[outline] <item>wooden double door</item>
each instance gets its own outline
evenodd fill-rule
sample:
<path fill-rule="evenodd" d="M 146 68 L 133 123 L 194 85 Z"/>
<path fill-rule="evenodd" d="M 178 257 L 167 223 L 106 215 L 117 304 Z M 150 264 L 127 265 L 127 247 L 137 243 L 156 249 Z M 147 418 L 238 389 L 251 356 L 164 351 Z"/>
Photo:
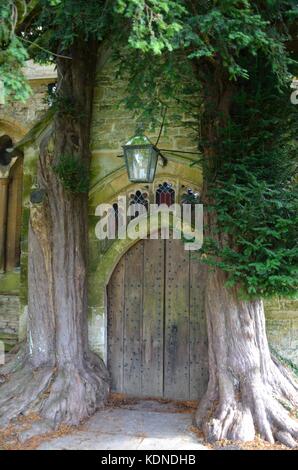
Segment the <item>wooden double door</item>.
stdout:
<path fill-rule="evenodd" d="M 206 326 L 203 308 L 204 269 L 192 251 L 186 251 L 181 240 L 143 240 L 134 245 L 120 260 L 113 273 L 108 286 L 108 367 L 110 371 L 112 391 L 134 396 L 159 397 L 181 400 L 195 400 L 200 399 L 206 389 L 208 376 L 207 355 L 207 339 Z"/>

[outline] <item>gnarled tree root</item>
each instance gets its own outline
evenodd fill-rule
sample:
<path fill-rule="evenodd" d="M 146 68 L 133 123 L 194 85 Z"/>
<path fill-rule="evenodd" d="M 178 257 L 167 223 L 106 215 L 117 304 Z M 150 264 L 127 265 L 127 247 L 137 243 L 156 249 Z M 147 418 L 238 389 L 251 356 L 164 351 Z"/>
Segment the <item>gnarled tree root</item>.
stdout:
<path fill-rule="evenodd" d="M 195 421 L 196 425 L 203 430 L 204 435 L 207 441 L 212 442 L 224 439 L 236 441 L 253 441 L 257 433 L 262 438 L 272 443 L 278 441 L 287 446 L 293 448 L 297 446 L 298 432 L 298 423 L 296 419 L 290 417 L 287 411 L 277 398 L 269 395 L 262 386 L 249 386 L 238 398 L 234 398 L 230 400 L 222 399 L 216 394 L 214 399 L 206 395 L 202 401 L 196 414 Z"/>
<path fill-rule="evenodd" d="M 24 364 L 14 364 L 6 366 L 2 373 L 12 369 L 13 372 L 5 376 L 7 380 L 0 386 L 0 427 L 4 428 L 15 419 L 34 411 L 52 425 L 53 429 L 57 428 L 60 424 L 77 425 L 85 419 L 91 416 L 95 411 L 103 406 L 108 394 L 109 388 L 108 374 L 104 366 L 89 359 L 81 368 L 66 367 L 62 368 L 52 367 L 43 367 L 36 369 L 32 368 L 29 361 L 24 360 Z"/>
<path fill-rule="evenodd" d="M 206 439 L 213 442 L 221 439 L 251 441 L 258 435 L 271 443 L 278 441 L 292 448 L 297 446 L 298 434 L 298 422 L 295 417 L 290 416 L 289 411 L 297 409 L 298 403 L 298 385 L 291 373 L 274 358 L 270 354 L 266 335 L 264 311 L 262 301 L 242 301 L 238 299 L 236 291 L 226 289 L 224 274 L 217 269 L 209 274 L 206 298 L 206 308 L 209 350 L 209 381 L 206 393 L 199 405 L 195 418 L 195 424 L 203 430 Z"/>

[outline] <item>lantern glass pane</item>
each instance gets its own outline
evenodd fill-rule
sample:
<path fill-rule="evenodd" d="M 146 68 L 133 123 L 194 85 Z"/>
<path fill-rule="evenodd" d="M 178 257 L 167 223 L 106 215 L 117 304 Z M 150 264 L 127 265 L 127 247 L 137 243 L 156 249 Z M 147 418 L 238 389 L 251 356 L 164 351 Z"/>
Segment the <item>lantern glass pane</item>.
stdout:
<path fill-rule="evenodd" d="M 146 181 L 148 174 L 148 170 L 150 162 L 151 148 L 143 148 L 139 149 L 135 148 L 133 149 L 127 149 L 127 163 L 129 175 L 130 179 L 134 181 Z"/>
<path fill-rule="evenodd" d="M 124 151 L 129 179 L 134 182 L 152 182 L 154 178 L 158 154 L 152 145 L 141 146 L 124 146 Z"/>

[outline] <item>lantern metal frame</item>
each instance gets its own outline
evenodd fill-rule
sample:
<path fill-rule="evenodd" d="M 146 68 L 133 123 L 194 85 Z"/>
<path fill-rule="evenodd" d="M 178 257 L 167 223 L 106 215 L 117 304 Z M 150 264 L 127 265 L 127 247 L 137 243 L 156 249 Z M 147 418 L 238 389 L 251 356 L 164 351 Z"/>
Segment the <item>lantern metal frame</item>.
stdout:
<path fill-rule="evenodd" d="M 151 143 L 146 144 L 134 145 L 124 145 L 123 147 L 124 157 L 129 179 L 132 182 L 138 183 L 142 183 L 146 182 L 149 183 L 153 182 L 155 176 L 157 164 L 160 153 L 159 149 Z M 139 150 L 142 155 L 142 150 L 146 150 L 147 153 L 150 149 L 150 155 L 148 156 L 148 160 L 146 174 L 143 178 L 141 177 L 137 178 L 132 175 L 131 167 L 132 161 L 129 159 L 131 158 L 129 154 Z"/>

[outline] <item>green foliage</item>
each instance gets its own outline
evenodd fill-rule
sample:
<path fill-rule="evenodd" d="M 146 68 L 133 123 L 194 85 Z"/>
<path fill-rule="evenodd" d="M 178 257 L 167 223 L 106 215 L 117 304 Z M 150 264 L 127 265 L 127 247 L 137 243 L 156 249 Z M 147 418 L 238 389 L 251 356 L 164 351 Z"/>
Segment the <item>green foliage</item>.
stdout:
<path fill-rule="evenodd" d="M 229 127 L 224 130 L 217 148 L 216 173 L 216 182 L 210 182 L 210 195 L 213 202 L 208 211 L 216 213 L 217 227 L 206 241 L 204 249 L 207 263 L 218 266 L 228 273 L 228 286 L 240 286 L 244 295 L 252 297 L 262 297 L 278 295 L 287 296 L 297 295 L 298 281 L 298 246 L 297 242 L 298 224 L 298 187 L 297 182 L 298 146 L 297 142 L 298 122 L 298 109 L 290 103 L 288 93 L 278 93 L 272 84 L 275 80 L 262 63 L 256 69 L 248 87 L 243 85 L 235 99 L 234 110 Z"/>
<path fill-rule="evenodd" d="M 112 7 L 111 2 L 103 0 L 58 0 L 0 0 L 0 80 L 4 87 L 5 97 L 10 97 L 17 100 L 26 100 L 30 94 L 30 89 L 23 73 L 22 68 L 29 57 L 41 63 L 55 62 L 57 56 L 65 54 L 76 41 L 84 41 L 91 37 L 101 40 L 112 27 Z"/>
<path fill-rule="evenodd" d="M 161 56 L 155 56 L 150 53 L 145 54 L 124 47 L 113 52 L 116 62 L 119 66 L 118 72 L 118 76 L 125 80 L 126 84 L 126 92 L 123 101 L 127 109 L 135 115 L 136 120 L 144 124 L 146 128 L 155 128 L 159 129 L 162 121 L 161 117 L 165 108 L 169 108 L 166 115 L 165 127 L 169 121 L 173 121 L 181 122 L 183 113 L 188 115 L 188 127 L 193 126 L 197 131 L 198 127 L 200 100 L 199 96 L 200 84 L 194 77 L 190 61 L 186 61 L 177 53 L 165 53 Z"/>
<path fill-rule="evenodd" d="M 22 16 L 22 9 L 24 6 L 24 2 L 16 2 L 4 0 L 0 0 L 0 78 L 4 91 L 4 100 L 11 99 L 24 101 L 31 95 L 31 90 L 23 74 L 22 69 L 28 57 L 26 50 L 21 42 L 14 33 L 18 18 L 18 14 Z"/>
<path fill-rule="evenodd" d="M 84 163 L 83 163 L 74 156 L 70 155 L 61 155 L 58 160 L 53 166 L 53 170 L 60 180 L 66 190 L 74 194 L 87 193 L 89 189 L 89 173 L 88 169 Z"/>
<path fill-rule="evenodd" d="M 43 62 L 51 60 L 54 61 L 55 57 L 51 52 L 62 54 L 68 53 L 72 45 L 77 41 L 84 41 L 91 37 L 95 38 L 100 42 L 112 25 L 111 9 L 110 2 L 103 0 L 70 0 L 39 0 L 39 12 L 32 24 L 29 32 L 26 32 L 26 39 L 36 43 L 39 47 L 30 46 L 30 51 L 36 60 Z"/>
<path fill-rule="evenodd" d="M 185 0 L 167 1 L 149 0 L 117 0 L 119 13 L 130 19 L 131 25 L 129 32 L 128 42 L 133 48 L 138 49 L 145 53 L 159 54 L 163 51 L 183 50 L 189 59 L 206 59 L 212 62 L 219 61 L 233 80 L 242 77 L 247 79 L 249 75 L 248 71 L 241 62 L 242 55 L 250 55 L 252 60 L 261 52 L 270 62 L 273 70 L 281 83 L 285 83 L 288 77 L 287 69 L 289 59 L 284 46 L 285 40 L 289 37 L 288 26 L 289 22 L 297 20 L 297 6 L 295 1 L 257 2 L 246 0 L 211 1 L 207 0 L 189 2 Z"/>
<path fill-rule="evenodd" d="M 181 0 L 133 0 L 129 1 L 123 0 L 116 1 L 116 11 L 128 18 L 134 18 L 131 24 L 130 35 L 128 41 L 131 46 L 144 52 L 152 51 L 155 54 L 161 54 L 164 49 L 172 51 L 175 46 L 177 34 L 182 31 L 183 27 L 182 18 L 186 11 Z"/>
<path fill-rule="evenodd" d="M 209 264 L 218 266 L 229 274 L 227 286 L 240 286 L 243 294 L 252 297 L 264 297 L 277 295 L 288 296 L 297 295 L 298 281 L 298 249 L 296 241 L 298 222 L 297 212 L 298 196 L 297 188 L 292 189 L 291 186 L 276 188 L 263 181 L 256 180 L 249 166 L 245 170 L 241 164 L 241 168 L 233 166 L 234 177 L 229 178 L 221 187 L 214 190 L 218 220 L 217 233 L 224 234 L 229 238 L 230 243 L 225 246 L 216 243 L 216 235 L 214 231 L 212 241 L 206 240 L 205 251 L 209 256 L 204 260 Z M 243 169 L 246 174 L 246 183 L 239 183 L 236 178 Z"/>

